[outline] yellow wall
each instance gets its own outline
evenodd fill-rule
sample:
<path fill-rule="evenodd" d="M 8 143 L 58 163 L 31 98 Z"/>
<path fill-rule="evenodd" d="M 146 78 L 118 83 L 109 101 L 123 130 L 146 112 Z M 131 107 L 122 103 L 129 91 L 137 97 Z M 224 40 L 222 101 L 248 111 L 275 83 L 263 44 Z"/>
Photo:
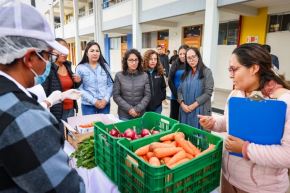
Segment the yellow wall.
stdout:
<path fill-rule="evenodd" d="M 247 37 L 250 36 L 258 36 L 258 43 L 263 44 L 265 44 L 266 38 L 267 18 L 268 8 L 266 7 L 264 8 L 262 8 L 258 9 L 258 15 L 256 16 L 243 16 L 242 19 L 241 33 L 240 40 L 240 44 L 247 43 Z"/>

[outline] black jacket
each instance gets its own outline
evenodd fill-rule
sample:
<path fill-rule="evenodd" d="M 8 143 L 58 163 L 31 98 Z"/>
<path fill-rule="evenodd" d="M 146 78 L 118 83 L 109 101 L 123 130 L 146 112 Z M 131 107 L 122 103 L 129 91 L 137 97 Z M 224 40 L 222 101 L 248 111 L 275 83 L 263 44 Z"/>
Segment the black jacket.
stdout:
<path fill-rule="evenodd" d="M 176 71 L 180 69 L 184 70 L 185 68 L 185 63 L 181 63 L 179 59 L 178 57 L 172 65 L 170 69 L 169 75 L 168 78 L 168 84 L 173 95 L 177 100 L 177 89 L 174 83 L 174 79 Z"/>
<path fill-rule="evenodd" d="M 54 63 L 52 63 L 51 70 L 49 75 L 46 80 L 42 85 L 47 96 L 49 96 L 52 92 L 57 90 L 62 91 L 61 83 L 60 82 L 57 71 L 58 71 L 58 66 Z M 55 105 L 50 108 L 50 112 L 59 120 L 62 118 L 63 110 L 63 103 L 60 103 Z M 72 78 L 73 73 L 71 69 L 71 62 L 67 61 L 64 64 L 67 70 L 70 77 Z M 73 83 L 73 88 L 78 88 L 81 84 L 82 82 L 78 83 Z M 74 103 L 74 109 L 78 110 L 77 102 L 75 100 Z"/>
<path fill-rule="evenodd" d="M 161 105 L 163 100 L 166 98 L 166 85 L 165 80 L 163 74 L 162 76 L 158 75 L 156 71 L 154 70 L 152 73 L 148 72 L 147 72 L 149 80 L 150 87 L 151 93 L 151 99 L 146 109 L 146 111 L 154 111 L 157 107 Z"/>
<path fill-rule="evenodd" d="M 178 56 L 179 55 L 175 55 L 171 56 L 171 57 L 169 61 L 170 64 L 172 64 L 177 60 Z"/>
<path fill-rule="evenodd" d="M 161 64 L 162 64 L 164 69 L 165 69 L 165 76 L 168 77 L 170 65 L 169 67 L 169 60 L 167 55 L 165 54 L 161 54 L 163 55 L 159 55 Z"/>

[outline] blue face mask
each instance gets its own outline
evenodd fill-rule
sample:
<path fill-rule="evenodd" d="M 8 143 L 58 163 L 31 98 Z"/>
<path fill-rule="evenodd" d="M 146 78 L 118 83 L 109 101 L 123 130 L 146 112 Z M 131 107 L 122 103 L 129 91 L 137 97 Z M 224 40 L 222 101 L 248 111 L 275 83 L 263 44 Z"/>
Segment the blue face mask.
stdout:
<path fill-rule="evenodd" d="M 46 79 L 49 76 L 51 68 L 51 62 L 44 59 L 41 55 L 36 52 L 36 54 L 46 63 L 45 66 L 46 64 L 45 72 L 44 70 L 43 74 L 39 75 L 32 69 L 30 69 L 33 74 L 35 75 L 34 80 L 34 85 L 42 84 Z"/>

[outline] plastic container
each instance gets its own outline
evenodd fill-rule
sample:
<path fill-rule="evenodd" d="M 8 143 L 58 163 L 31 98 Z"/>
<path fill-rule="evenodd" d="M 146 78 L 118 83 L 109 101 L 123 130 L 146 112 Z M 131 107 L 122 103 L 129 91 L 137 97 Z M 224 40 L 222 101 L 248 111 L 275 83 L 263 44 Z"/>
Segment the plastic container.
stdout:
<path fill-rule="evenodd" d="M 207 193 L 212 191 L 219 186 L 220 181 L 220 177 L 222 157 L 222 138 L 184 124 L 176 124 L 172 130 L 170 131 L 136 141 L 129 141 L 125 139 L 118 141 L 118 183 L 119 191 L 123 193 L 135 193 L 139 192 L 154 193 L 190 193 L 188 192 L 197 193 Z M 195 145 L 203 150 L 207 148 L 209 143 L 214 144 L 215 146 L 214 150 L 182 164 L 171 169 L 164 165 L 157 167 L 151 166 L 133 152 L 140 147 L 154 142 L 159 141 L 160 137 L 173 132 L 178 131 L 176 130 L 183 132 L 188 139 Z"/>
<path fill-rule="evenodd" d="M 117 155 L 117 145 L 118 147 L 117 141 L 123 138 L 112 137 L 109 133 L 109 131 L 114 128 L 116 128 L 123 133 L 126 129 L 130 128 L 134 129 L 139 133 L 144 128 L 157 130 L 161 132 L 167 131 L 173 128 L 174 123 L 175 124 L 179 122 L 172 119 L 156 113 L 151 112 L 147 112 L 141 118 L 133 119 L 128 121 L 120 122 L 114 124 L 106 125 L 100 122 L 95 123 L 95 130 L 94 134 L 95 138 L 95 160 L 96 164 L 100 167 L 113 182 L 117 183 L 117 164 L 118 160 Z"/>

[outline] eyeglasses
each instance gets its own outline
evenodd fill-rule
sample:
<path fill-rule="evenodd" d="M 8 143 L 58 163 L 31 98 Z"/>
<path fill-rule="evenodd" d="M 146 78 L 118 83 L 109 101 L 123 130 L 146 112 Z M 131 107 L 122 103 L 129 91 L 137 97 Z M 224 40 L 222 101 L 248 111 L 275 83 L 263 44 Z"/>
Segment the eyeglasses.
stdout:
<path fill-rule="evenodd" d="M 128 59 L 127 61 L 130 63 L 136 62 L 137 63 L 140 61 L 137 59 Z"/>
<path fill-rule="evenodd" d="M 229 73 L 235 74 L 234 73 L 241 67 L 236 67 L 230 66 L 228 69 Z"/>
<path fill-rule="evenodd" d="M 51 62 L 55 62 L 58 56 L 57 54 L 43 50 L 41 51 L 37 51 L 37 53 L 45 59 Z"/>
<path fill-rule="evenodd" d="M 192 61 L 198 58 L 198 56 L 196 55 L 192 55 L 194 56 L 188 56 L 187 59 L 188 61 Z"/>

